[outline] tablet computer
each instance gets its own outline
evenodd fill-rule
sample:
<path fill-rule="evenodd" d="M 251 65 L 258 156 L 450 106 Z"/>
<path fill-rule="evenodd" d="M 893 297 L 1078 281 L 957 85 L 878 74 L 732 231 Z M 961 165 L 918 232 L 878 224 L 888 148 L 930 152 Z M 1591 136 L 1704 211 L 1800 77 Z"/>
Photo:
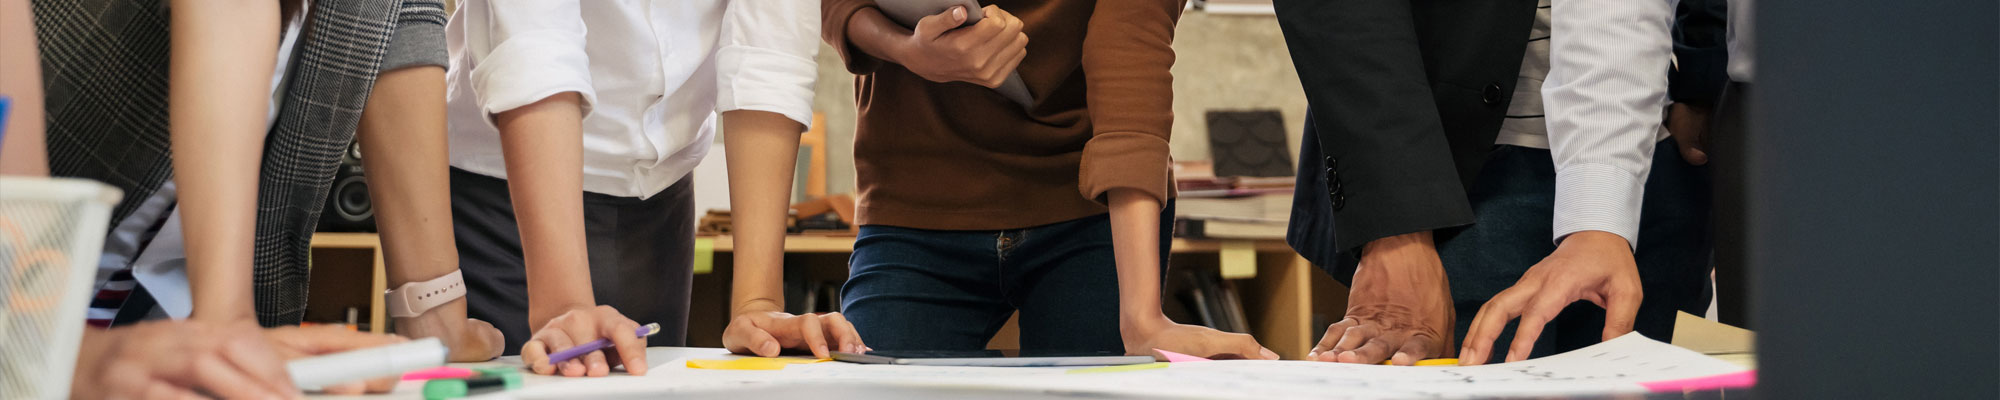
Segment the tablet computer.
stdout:
<path fill-rule="evenodd" d="M 947 366 L 1008 367 L 1045 367 L 1122 365 L 1150 363 L 1156 361 L 1150 356 L 1131 356 L 1116 352 L 1032 351 L 1024 352 L 1015 350 L 949 351 L 911 351 L 877 350 L 863 353 L 833 352 L 832 359 L 839 361 L 868 364 Z"/>

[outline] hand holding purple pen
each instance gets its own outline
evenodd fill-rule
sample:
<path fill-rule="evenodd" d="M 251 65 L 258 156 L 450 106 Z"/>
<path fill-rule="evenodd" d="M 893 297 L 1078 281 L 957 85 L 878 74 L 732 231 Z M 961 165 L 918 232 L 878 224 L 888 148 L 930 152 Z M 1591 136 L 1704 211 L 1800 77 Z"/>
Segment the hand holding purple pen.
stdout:
<path fill-rule="evenodd" d="M 598 339 L 593 341 L 550 354 L 549 364 L 555 364 L 582 356 L 591 352 L 613 347 L 615 345 L 608 339 Z M 645 338 L 657 332 L 660 328 L 659 323 L 650 323 L 636 329 L 635 335 L 640 338 Z"/>
<path fill-rule="evenodd" d="M 655 334 L 663 329 L 660 324 L 649 324 L 644 326 L 626 317 L 613 307 L 599 305 L 572 309 L 544 322 L 520 348 L 521 359 L 532 372 L 539 375 L 557 375 L 571 377 L 591 376 L 596 377 L 607 376 L 621 364 L 629 375 L 644 375 L 649 367 L 646 356 L 647 336 Z"/>

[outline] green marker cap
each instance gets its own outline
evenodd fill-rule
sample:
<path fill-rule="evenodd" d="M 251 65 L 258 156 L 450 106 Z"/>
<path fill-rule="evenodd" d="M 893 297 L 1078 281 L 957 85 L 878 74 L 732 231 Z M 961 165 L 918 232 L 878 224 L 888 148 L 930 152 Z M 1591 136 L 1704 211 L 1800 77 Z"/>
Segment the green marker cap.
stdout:
<path fill-rule="evenodd" d="M 435 400 L 452 399 L 466 397 L 469 393 L 469 388 L 465 381 L 457 379 L 435 379 L 427 381 L 423 389 L 423 395 L 426 400 Z"/>
<path fill-rule="evenodd" d="M 503 373 L 491 373 L 481 372 L 481 376 L 465 379 L 443 379 L 431 380 L 426 383 L 423 392 L 425 400 L 440 400 L 467 397 L 476 389 L 480 392 L 489 392 L 503 390 L 513 390 L 521 388 L 523 384 L 523 375 L 515 371 Z"/>

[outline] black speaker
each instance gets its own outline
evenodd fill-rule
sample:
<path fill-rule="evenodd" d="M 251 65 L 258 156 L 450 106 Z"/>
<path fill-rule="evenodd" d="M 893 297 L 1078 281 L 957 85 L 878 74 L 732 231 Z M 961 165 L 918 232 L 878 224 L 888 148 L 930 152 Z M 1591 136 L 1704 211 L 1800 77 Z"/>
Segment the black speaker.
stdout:
<path fill-rule="evenodd" d="M 324 232 L 375 232 L 374 213 L 367 183 L 364 176 L 360 149 L 357 143 L 351 143 L 348 150 L 343 153 L 320 220 L 317 231 Z"/>

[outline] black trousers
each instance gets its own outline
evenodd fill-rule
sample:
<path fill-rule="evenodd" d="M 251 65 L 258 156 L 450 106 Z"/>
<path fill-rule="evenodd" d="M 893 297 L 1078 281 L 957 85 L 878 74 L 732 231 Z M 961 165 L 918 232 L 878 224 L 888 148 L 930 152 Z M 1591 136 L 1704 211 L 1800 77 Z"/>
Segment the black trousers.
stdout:
<path fill-rule="evenodd" d="M 691 178 L 685 178 L 647 200 L 583 192 L 587 251 L 595 302 L 611 306 L 640 324 L 659 322 L 663 330 L 649 338 L 648 346 L 684 346 L 692 276 L 694 217 Z M 455 169 L 451 171 L 451 193 L 455 238 L 468 291 L 468 316 L 492 323 L 506 336 L 505 355 L 515 355 L 538 327 L 528 326 L 528 298 L 522 247 L 506 180 Z"/>

